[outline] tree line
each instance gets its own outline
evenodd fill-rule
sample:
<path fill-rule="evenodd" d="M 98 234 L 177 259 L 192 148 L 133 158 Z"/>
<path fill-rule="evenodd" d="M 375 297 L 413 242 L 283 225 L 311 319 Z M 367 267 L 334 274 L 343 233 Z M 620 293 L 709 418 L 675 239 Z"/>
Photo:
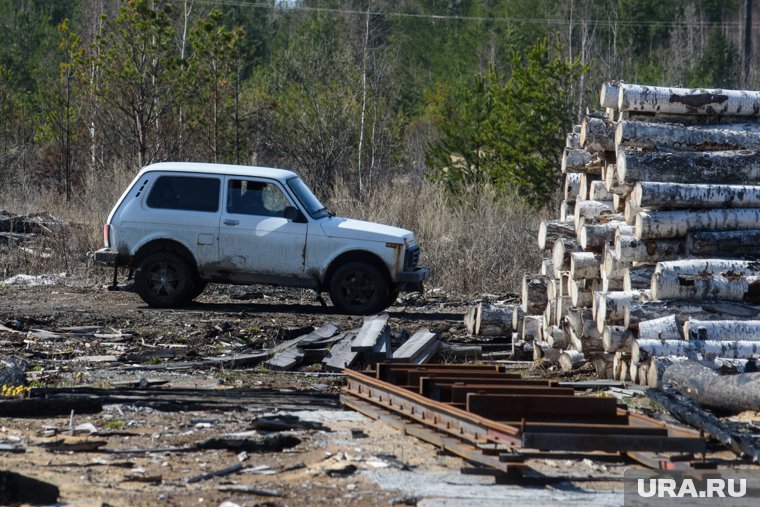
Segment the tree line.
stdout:
<path fill-rule="evenodd" d="M 81 0 L 74 2 L 47 0 L 0 0 L 0 193 L 20 188 L 55 188 L 70 199 L 90 192 L 119 175 L 133 175 L 144 165 L 161 160 L 191 160 L 287 167 L 299 171 L 325 196 L 341 184 L 359 196 L 398 175 L 420 175 L 439 181 L 455 194 L 472 185 L 492 185 L 507 192 L 517 191 L 539 206 L 551 198 L 556 187 L 564 134 L 588 107 L 596 107 L 599 83 L 609 78 L 652 84 L 752 89 L 758 76 L 744 72 L 745 59 L 758 60 L 753 50 L 757 27 L 752 25 L 745 45 L 745 0 L 572 0 L 563 3 L 546 0 L 288 0 Z"/>

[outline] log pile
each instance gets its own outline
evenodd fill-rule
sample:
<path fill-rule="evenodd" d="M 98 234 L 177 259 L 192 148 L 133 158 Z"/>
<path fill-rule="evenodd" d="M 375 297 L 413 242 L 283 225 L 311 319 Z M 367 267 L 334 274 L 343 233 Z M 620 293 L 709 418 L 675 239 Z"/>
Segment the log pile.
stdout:
<path fill-rule="evenodd" d="M 60 241 L 61 235 L 67 233 L 73 229 L 84 230 L 83 224 L 73 224 L 64 222 L 47 213 L 36 213 L 25 215 L 18 215 L 0 208 L 0 248 L 7 248 L 20 251 L 27 255 L 42 259 L 48 259 L 59 253 L 60 247 L 55 245 L 56 241 Z M 28 283 L 22 278 L 11 277 L 4 280 L 0 279 L 0 284 L 17 285 L 23 285 Z"/>
<path fill-rule="evenodd" d="M 760 261 L 760 195 L 760 114 L 752 104 L 760 103 L 760 92 L 682 89 L 638 86 L 612 82 L 602 86 L 601 103 L 606 113 L 591 113 L 568 135 L 561 165 L 564 193 L 558 219 L 542 222 L 537 244 L 546 254 L 540 273 L 524 275 L 522 304 L 501 311 L 512 316 L 512 328 L 503 323 L 500 333 L 512 332 L 515 352 L 532 353 L 535 360 L 554 362 L 567 371 L 591 362 L 599 375 L 659 387 L 666 367 L 690 360 L 724 374 L 756 371 L 760 349 Z"/>

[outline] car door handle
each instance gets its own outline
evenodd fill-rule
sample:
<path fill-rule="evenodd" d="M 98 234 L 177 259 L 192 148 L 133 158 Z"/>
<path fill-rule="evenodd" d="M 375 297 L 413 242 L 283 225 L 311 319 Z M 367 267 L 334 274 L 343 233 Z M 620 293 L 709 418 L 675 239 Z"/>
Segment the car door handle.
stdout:
<path fill-rule="evenodd" d="M 235 226 L 239 224 L 239 220 L 225 219 L 223 223 L 226 225 L 233 226 Z"/>

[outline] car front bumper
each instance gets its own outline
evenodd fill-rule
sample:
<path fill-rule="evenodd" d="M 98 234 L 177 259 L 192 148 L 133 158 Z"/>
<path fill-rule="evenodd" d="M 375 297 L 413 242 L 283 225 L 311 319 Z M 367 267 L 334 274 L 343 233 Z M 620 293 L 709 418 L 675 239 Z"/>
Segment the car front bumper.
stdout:
<path fill-rule="evenodd" d="M 419 283 L 429 278 L 430 272 L 429 268 L 417 268 L 411 271 L 404 271 L 399 274 L 399 282 L 404 283 Z"/>
<path fill-rule="evenodd" d="M 117 265 L 119 261 L 119 253 L 106 247 L 98 250 L 93 254 L 93 263 L 101 265 L 110 266 L 112 267 Z"/>

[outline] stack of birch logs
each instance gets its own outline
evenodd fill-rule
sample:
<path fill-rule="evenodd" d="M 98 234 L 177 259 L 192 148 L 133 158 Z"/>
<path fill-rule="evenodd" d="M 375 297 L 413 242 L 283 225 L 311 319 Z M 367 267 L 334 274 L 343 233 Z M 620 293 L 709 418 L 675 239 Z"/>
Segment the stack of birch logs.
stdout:
<path fill-rule="evenodd" d="M 600 102 L 605 111 L 589 113 L 568 135 L 561 168 L 564 196 L 557 220 L 544 220 L 538 233 L 538 247 L 547 253 L 540 272 L 523 278 L 522 305 L 502 308 L 473 309 L 493 328 L 501 318 L 501 333 L 513 332 L 514 354 L 532 353 L 534 359 L 558 363 L 566 371 L 591 362 L 599 376 L 659 387 L 666 367 L 692 359 L 716 371 L 737 373 L 757 371 L 760 354 L 760 288 L 760 233 L 760 92 L 652 87 L 611 82 L 603 84 Z"/>

